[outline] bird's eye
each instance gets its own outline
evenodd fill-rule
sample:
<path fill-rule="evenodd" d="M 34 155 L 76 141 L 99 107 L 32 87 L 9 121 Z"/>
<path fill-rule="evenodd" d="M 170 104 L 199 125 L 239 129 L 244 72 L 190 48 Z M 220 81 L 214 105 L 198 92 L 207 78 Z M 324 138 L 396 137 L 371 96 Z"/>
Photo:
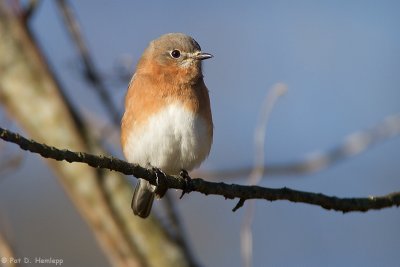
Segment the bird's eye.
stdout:
<path fill-rule="evenodd" d="M 178 50 L 175 50 L 171 51 L 170 55 L 174 58 L 179 58 L 181 56 L 181 52 Z"/>

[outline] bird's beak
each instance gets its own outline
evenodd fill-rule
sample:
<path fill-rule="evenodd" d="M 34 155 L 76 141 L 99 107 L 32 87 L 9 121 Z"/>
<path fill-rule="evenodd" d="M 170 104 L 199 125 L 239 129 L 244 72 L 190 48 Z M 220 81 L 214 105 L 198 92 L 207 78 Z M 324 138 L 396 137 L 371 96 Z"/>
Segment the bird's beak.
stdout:
<path fill-rule="evenodd" d="M 198 60 L 203 60 L 208 59 L 213 57 L 214 56 L 208 53 L 200 52 L 196 54 L 193 57 Z"/>

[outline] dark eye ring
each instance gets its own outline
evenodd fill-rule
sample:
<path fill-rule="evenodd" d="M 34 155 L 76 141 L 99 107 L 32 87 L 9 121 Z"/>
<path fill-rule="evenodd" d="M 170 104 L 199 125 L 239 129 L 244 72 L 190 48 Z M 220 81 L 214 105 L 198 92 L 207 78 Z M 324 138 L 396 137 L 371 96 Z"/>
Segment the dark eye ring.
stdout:
<path fill-rule="evenodd" d="M 171 51 L 170 55 L 174 58 L 179 58 L 181 56 L 181 52 L 178 50 L 175 50 Z"/>

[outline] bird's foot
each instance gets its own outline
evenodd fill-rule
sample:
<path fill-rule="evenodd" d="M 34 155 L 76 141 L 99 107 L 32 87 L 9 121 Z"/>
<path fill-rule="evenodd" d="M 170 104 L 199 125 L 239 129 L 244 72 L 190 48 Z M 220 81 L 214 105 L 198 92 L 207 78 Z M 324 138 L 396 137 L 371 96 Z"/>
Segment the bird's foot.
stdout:
<path fill-rule="evenodd" d="M 186 193 L 190 193 L 192 191 L 191 188 L 191 178 L 186 170 L 182 169 L 180 173 L 180 176 L 185 180 L 185 184 L 183 190 L 182 188 L 182 193 L 180 197 L 181 200 L 182 198 Z"/>
<path fill-rule="evenodd" d="M 157 198 L 160 199 L 164 196 L 168 189 L 167 181 L 166 179 L 166 175 L 161 169 L 154 167 L 151 169 L 155 172 L 156 178 L 156 185 L 154 190 L 154 194 L 155 192 Z"/>

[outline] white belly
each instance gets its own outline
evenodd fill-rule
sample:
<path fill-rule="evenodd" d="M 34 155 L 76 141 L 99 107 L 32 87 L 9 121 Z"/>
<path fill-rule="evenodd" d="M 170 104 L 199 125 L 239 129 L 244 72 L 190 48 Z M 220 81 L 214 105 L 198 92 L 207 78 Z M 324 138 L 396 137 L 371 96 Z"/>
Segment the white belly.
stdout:
<path fill-rule="evenodd" d="M 194 114 L 178 104 L 172 104 L 151 117 L 148 120 L 145 124 L 140 126 L 133 124 L 130 135 L 128 137 L 124 149 L 124 153 L 129 162 L 136 163 L 142 166 L 149 166 L 157 167 L 169 174 L 177 174 L 183 169 L 190 170 L 198 166 L 208 156 L 211 146 L 212 136 L 209 136 L 208 126 L 204 119 L 198 115 Z"/>

